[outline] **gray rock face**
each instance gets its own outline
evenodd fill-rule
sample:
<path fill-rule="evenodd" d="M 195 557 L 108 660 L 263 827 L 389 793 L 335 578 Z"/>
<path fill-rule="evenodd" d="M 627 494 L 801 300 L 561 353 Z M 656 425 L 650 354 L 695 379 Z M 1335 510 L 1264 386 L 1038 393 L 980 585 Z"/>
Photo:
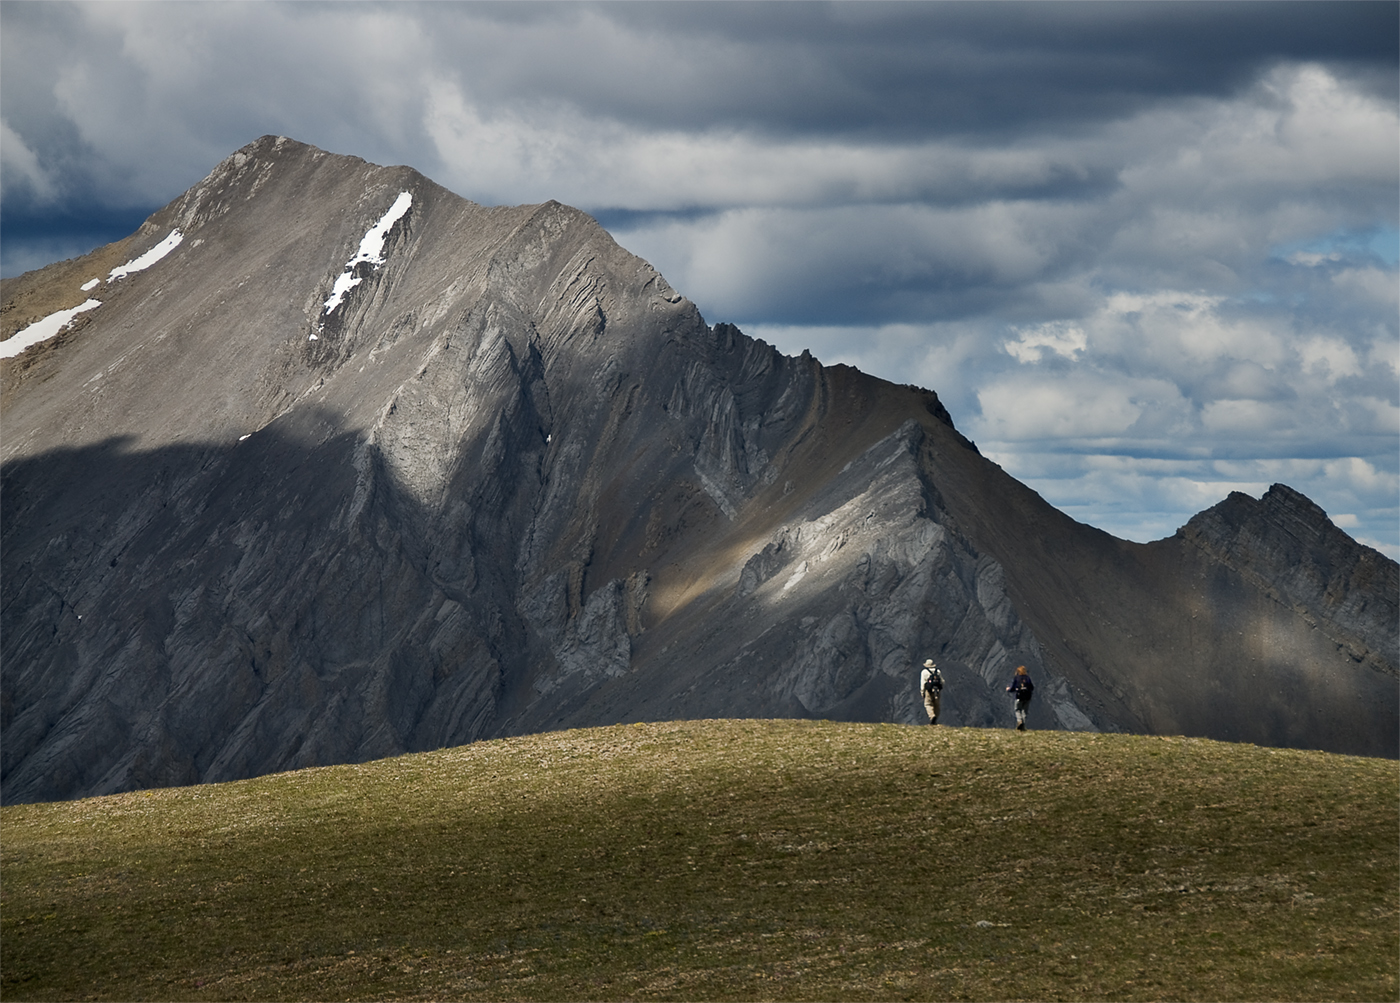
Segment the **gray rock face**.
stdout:
<path fill-rule="evenodd" d="M 242 149 L 122 243 L 5 283 L 3 333 L 10 335 L 44 303 L 69 308 L 89 294 L 103 301 L 61 335 L 4 364 L 0 499 L 3 795 L 8 803 L 227 779 L 553 728 L 683 716 L 806 716 L 922 723 L 916 665 L 934 656 L 948 677 L 943 720 L 951 725 L 1010 726 L 1010 671 L 1024 663 L 1038 682 L 1031 727 L 1167 731 L 1390 755 L 1396 754 L 1395 564 L 1350 540 L 1302 497 L 1278 487 L 1261 503 L 1231 499 L 1158 544 L 1132 545 L 1070 521 L 986 460 L 955 430 L 935 394 L 778 352 L 727 325 L 707 326 L 695 307 L 582 213 L 557 204 L 489 209 L 459 199 L 407 168 L 382 168 L 268 136 Z M 178 228 L 184 240 L 162 261 L 85 293 L 77 285 L 157 244 Z M 370 241 L 403 191 L 412 205 Z"/>

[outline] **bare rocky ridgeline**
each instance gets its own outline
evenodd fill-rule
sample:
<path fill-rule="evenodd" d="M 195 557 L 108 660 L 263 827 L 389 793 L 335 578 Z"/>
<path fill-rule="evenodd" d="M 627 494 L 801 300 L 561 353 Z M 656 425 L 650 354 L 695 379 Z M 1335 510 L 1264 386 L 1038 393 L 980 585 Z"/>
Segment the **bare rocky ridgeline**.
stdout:
<path fill-rule="evenodd" d="M 559 204 L 486 209 L 417 175 L 268 136 L 240 150 L 120 245 L 4 283 L 6 336 L 36 311 L 102 300 L 62 334 L 3 364 L 3 524 L 3 797 L 10 803 L 227 779 L 551 729 L 644 719 L 792 716 L 922 723 L 915 666 L 931 655 L 948 676 L 943 719 L 949 725 L 1010 726 L 1005 686 L 1015 665 L 1027 664 L 1038 682 L 1031 727 L 1159 732 L 1389 756 L 1397 754 L 1397 565 L 1337 530 L 1307 498 L 1278 485 L 1261 501 L 1234 495 L 1162 542 L 1134 545 L 1072 521 L 985 459 L 955 429 L 934 393 L 780 353 L 727 325 L 708 326 L 692 304 L 584 214 Z M 78 285 L 155 246 L 177 228 L 184 240 L 152 267 L 80 292 Z M 373 254 L 361 242 L 404 191 L 413 201 Z M 327 311 L 338 277 L 361 279 Z"/>

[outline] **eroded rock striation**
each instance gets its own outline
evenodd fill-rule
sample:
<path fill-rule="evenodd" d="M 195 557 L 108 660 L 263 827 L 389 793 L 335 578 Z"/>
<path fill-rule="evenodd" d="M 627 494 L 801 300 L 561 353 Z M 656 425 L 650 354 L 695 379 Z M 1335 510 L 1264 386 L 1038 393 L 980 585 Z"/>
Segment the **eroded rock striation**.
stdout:
<path fill-rule="evenodd" d="M 98 299 L 59 334 L 4 363 L 0 606 L 3 796 L 8 803 L 219 780 L 449 745 L 503 734 L 642 719 L 725 716 L 802 716 L 921 723 L 916 664 L 934 656 L 948 678 L 943 720 L 950 725 L 1009 726 L 1004 686 L 1016 664 L 1028 665 L 1038 681 L 1032 727 L 1164 731 L 1394 756 L 1397 740 L 1395 563 L 1353 542 L 1303 497 L 1279 485 L 1261 502 L 1233 496 L 1167 540 L 1136 546 L 1071 521 L 977 453 L 932 393 L 781 353 L 727 325 L 708 326 L 694 306 L 584 214 L 559 204 L 488 208 L 460 199 L 407 168 L 383 168 L 267 136 L 238 151 L 124 242 L 5 283 L 2 333 L 8 337 L 43 314 Z M 155 264 L 114 275 L 163 242 L 171 247 Z"/>

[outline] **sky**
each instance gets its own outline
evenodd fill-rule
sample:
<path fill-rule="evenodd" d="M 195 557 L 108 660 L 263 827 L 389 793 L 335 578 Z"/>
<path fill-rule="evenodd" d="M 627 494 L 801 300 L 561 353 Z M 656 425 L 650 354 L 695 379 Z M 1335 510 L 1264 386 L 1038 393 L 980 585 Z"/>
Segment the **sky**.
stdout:
<path fill-rule="evenodd" d="M 713 322 L 727 321 L 779 348 L 935 390 L 978 449 L 1071 516 L 1133 541 L 1161 538 L 1236 489 L 1257 497 L 1276 481 L 1305 492 L 1354 538 L 1400 558 L 1400 5 L 1393 3 L 498 3 L 3 3 L 0 9 L 0 271 L 8 277 L 124 236 L 243 144 L 270 132 L 385 165 L 407 164 L 459 194 L 486 205 L 561 201 L 592 213 L 623 246 L 651 262 Z"/>

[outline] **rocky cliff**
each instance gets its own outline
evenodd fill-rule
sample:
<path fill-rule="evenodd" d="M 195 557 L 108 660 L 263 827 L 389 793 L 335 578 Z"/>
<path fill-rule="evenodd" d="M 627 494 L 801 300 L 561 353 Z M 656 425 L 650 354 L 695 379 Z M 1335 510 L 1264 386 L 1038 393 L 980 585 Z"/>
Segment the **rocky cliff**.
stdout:
<path fill-rule="evenodd" d="M 1172 731 L 1391 756 L 1397 745 L 1395 564 L 1351 541 L 1304 498 L 1279 486 L 1262 501 L 1228 499 L 1165 542 L 1133 545 L 1072 522 L 986 460 L 955 429 L 934 393 L 783 355 L 727 325 L 708 326 L 693 305 L 583 213 L 557 204 L 489 209 L 460 199 L 407 168 L 381 168 L 272 136 L 243 148 L 123 242 L 5 283 L 0 335 L 95 299 L 58 334 L 4 362 L 0 504 L 3 798 L 14 802 L 225 779 L 537 730 L 641 719 L 722 716 L 800 716 L 921 722 L 915 665 L 932 655 L 948 675 L 944 721 L 983 727 L 1010 723 L 1003 688 L 1013 667 L 1026 663 L 1038 680 L 1032 727 Z"/>

